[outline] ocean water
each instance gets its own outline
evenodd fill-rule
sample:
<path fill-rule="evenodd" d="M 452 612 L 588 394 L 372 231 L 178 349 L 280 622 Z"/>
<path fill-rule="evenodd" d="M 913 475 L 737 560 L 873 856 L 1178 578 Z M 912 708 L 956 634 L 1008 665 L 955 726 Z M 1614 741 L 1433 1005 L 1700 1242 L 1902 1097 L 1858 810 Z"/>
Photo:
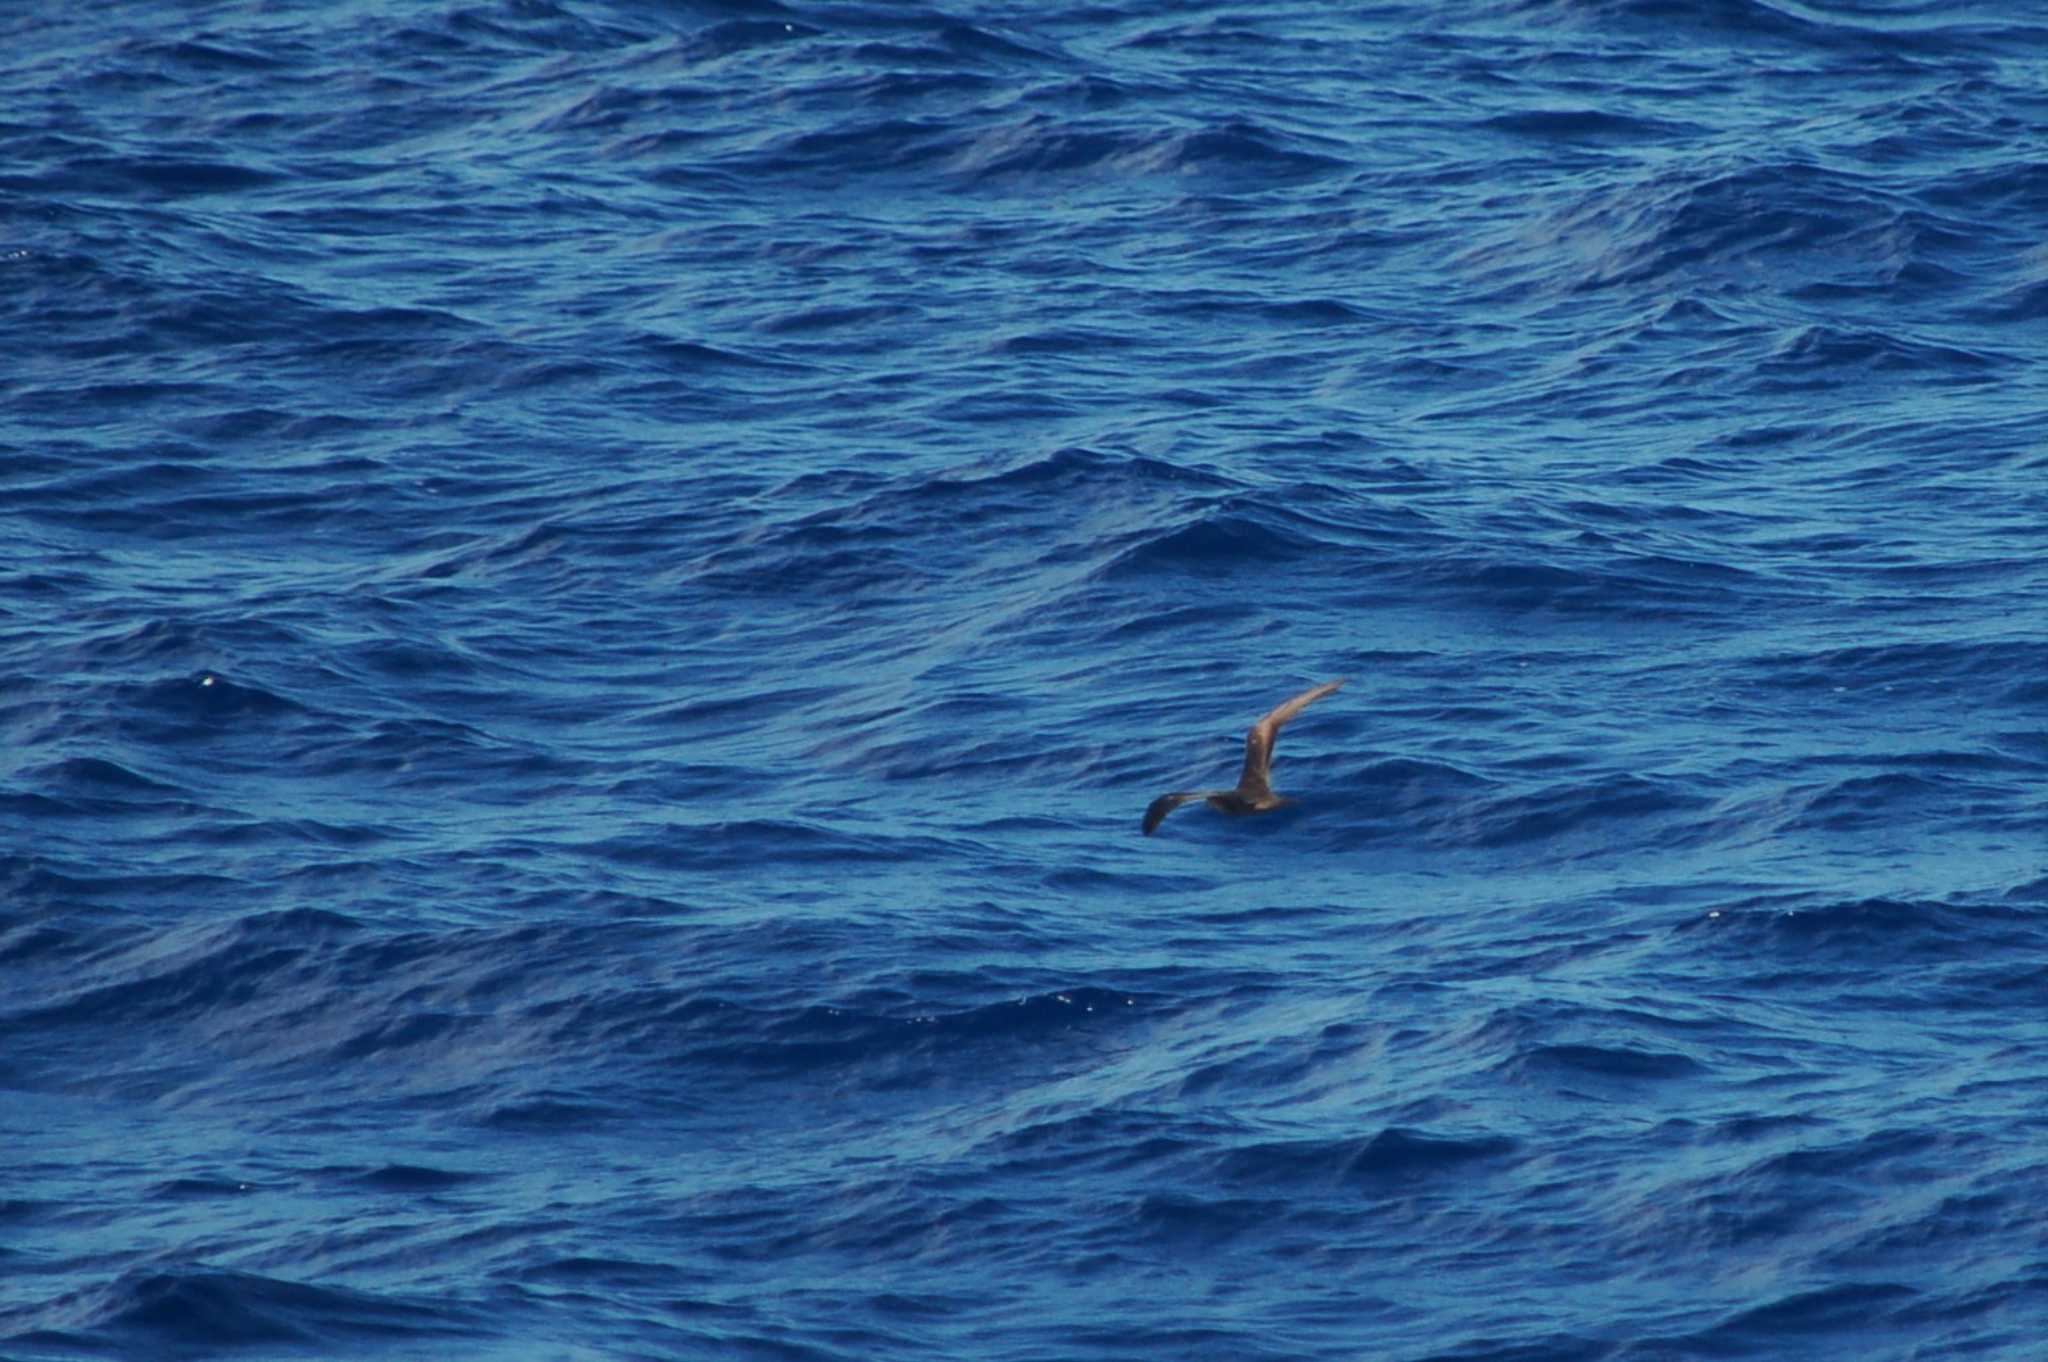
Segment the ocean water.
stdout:
<path fill-rule="evenodd" d="M 0 1358 L 1489 1360 L 2039 1359 L 2048 1318 L 2048 34 L 2036 5 L 1915 0 L 1472 0 L 1354 5 L 703 0 L 148 0 L 10 9 L 0 32 Z M 1185 808 L 1145 838 L 1138 819 L 1160 791 L 1230 784 L 1252 719 L 1301 688 L 1349 679 L 1285 728 L 1274 774 L 1296 805 L 1256 820 Z"/>

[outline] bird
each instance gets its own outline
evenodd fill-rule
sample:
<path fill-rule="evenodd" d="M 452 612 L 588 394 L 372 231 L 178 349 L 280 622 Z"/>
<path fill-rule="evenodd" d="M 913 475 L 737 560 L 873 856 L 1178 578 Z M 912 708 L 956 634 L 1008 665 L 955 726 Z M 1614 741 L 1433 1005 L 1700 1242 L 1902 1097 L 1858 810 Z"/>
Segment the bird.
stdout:
<path fill-rule="evenodd" d="M 1166 816 L 1182 804 L 1199 799 L 1227 814 L 1243 816 L 1271 811 L 1297 801 L 1276 794 L 1271 785 L 1271 766 L 1274 744 L 1280 728 L 1309 704 L 1339 689 L 1347 678 L 1339 678 L 1308 689 L 1277 706 L 1254 723 L 1247 734 L 1244 766 L 1235 789 L 1165 793 L 1153 801 L 1144 812 L 1142 833 L 1152 835 Z"/>

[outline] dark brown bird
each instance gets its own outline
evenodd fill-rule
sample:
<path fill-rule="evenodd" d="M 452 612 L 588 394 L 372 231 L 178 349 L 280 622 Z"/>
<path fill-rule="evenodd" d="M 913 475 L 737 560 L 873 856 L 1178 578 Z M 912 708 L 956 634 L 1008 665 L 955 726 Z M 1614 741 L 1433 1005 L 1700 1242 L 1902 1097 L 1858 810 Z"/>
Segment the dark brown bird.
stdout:
<path fill-rule="evenodd" d="M 1295 695 L 1259 719 L 1248 731 L 1244 767 L 1235 789 L 1168 793 L 1152 801 L 1145 813 L 1141 830 L 1150 836 L 1167 815 L 1184 803 L 1199 799 L 1229 815 L 1246 815 L 1267 812 L 1295 802 L 1274 792 L 1271 785 L 1271 764 L 1274 745 L 1279 729 L 1309 704 L 1341 688 L 1346 678 L 1340 678 Z"/>

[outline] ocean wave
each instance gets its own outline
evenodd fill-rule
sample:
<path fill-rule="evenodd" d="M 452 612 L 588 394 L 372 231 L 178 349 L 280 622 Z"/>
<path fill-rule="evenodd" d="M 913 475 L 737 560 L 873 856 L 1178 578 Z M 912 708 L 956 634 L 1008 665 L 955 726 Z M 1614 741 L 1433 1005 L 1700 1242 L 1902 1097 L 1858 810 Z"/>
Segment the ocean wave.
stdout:
<path fill-rule="evenodd" d="M 130 1269 L 103 1287 L 58 1300 L 41 1309 L 22 1341 L 92 1352 L 142 1348 L 178 1357 L 207 1355 L 222 1349 L 277 1348 L 308 1349 L 367 1346 L 397 1337 L 444 1338 L 490 1331 L 483 1318 L 457 1307 L 204 1266 L 162 1265 Z"/>
<path fill-rule="evenodd" d="M 1497 131 L 1548 141 L 1572 142 L 1613 140 L 1622 142 L 1671 138 L 1685 130 L 1682 125 L 1662 120 L 1636 117 L 1590 107 L 1534 110 L 1498 115 L 1482 120 L 1480 126 Z"/>
<path fill-rule="evenodd" d="M 1782 160 L 1747 165 L 1682 167 L 1657 171 L 1643 183 L 1613 188 L 1562 204 L 1541 204 L 1536 219 L 1516 225 L 1514 240 L 1491 239 L 1467 252 L 1466 260 L 1507 295 L 1651 287 L 1709 288 L 1776 257 L 1797 262 L 1793 267 L 1810 283 L 1889 283 L 1917 256 L 1905 204 L 1862 176 Z"/>
<path fill-rule="evenodd" d="M 1779 1345 L 1789 1336 L 1827 1335 L 1841 1342 L 1860 1337 L 1873 1347 L 1890 1334 L 1894 1318 L 1910 1309 L 1923 1293 L 1901 1281 L 1861 1282 L 1786 1294 L 1759 1305 L 1732 1313 L 1711 1329 L 1672 1341 L 1682 1345 L 1714 1350 Z"/>
<path fill-rule="evenodd" d="M 1261 570 L 1299 560 L 1319 547 L 1313 538 L 1293 532 L 1281 518 L 1248 508 L 1249 514 L 1212 513 L 1200 515 L 1120 552 L 1099 574 L 1106 580 L 1114 580 L 1126 574 L 1144 575 L 1169 572 L 1221 577 L 1239 575 L 1248 567 Z"/>
<path fill-rule="evenodd" d="M 1564 1082 L 1609 1080 L 1619 1081 L 1691 1079 L 1705 1075 L 1707 1067 L 1688 1055 L 1627 1046 L 1609 1046 L 1578 1044 L 1549 1044 L 1533 1046 L 1519 1053 L 1501 1067 L 1502 1075 L 1511 1081 L 1530 1082 L 1551 1080 Z"/>
<path fill-rule="evenodd" d="M 1128 505 L 1136 510 L 1172 502 L 1220 485 L 1221 479 L 1156 459 L 1111 455 L 1078 446 L 1001 467 L 914 475 L 877 487 L 867 480 L 847 480 L 846 489 L 855 499 L 763 528 L 744 543 L 715 548 L 691 567 L 692 579 L 712 587 L 770 594 L 830 588 L 836 602 L 848 602 L 869 591 L 901 591 L 920 581 L 937 581 L 988 560 L 1007 561 L 1018 549 L 1010 534 L 1047 529 L 1047 507 L 1077 501 Z M 1055 527 L 1038 556 L 1050 564 L 1069 558 L 1083 528 Z M 940 558 L 906 546 L 925 543 L 939 530 L 947 533 L 954 547 Z M 783 492 L 823 492 L 816 473 L 803 483 L 786 486 Z"/>
<path fill-rule="evenodd" d="M 1719 0 L 1694 7 L 1666 0 L 1603 0 L 1591 5 L 1560 4 L 1558 0 L 1503 0 L 1498 13 L 1525 23 L 1533 17 L 1587 29 L 1663 35 L 1678 28 L 1703 41 L 1719 40 L 1737 44 L 1794 44 L 1812 47 L 1839 60 L 1875 62 L 1900 74 L 1916 70 L 1927 57 L 1982 53 L 1982 26 L 1969 22 L 1919 21 L 1918 16 L 1867 16 L 1851 7 L 1834 11 L 1791 12 L 1766 0 Z"/>
<path fill-rule="evenodd" d="M 1473 1165 L 1504 1159 L 1516 1151 L 1516 1142 L 1496 1135 L 1453 1136 L 1390 1126 L 1370 1136 L 1349 1139 L 1264 1142 L 1230 1150 L 1212 1157 L 1213 1174 L 1226 1185 L 1256 1187 L 1294 1184 L 1397 1183 L 1407 1192 L 1420 1180 L 1435 1176 L 1454 1176 Z"/>
<path fill-rule="evenodd" d="M 1886 994 L 1896 1006 L 1928 1006 L 1993 1015 L 2016 1000 L 2040 998 L 2048 984 L 2048 972 L 2025 963 L 2039 947 L 2039 933 L 2025 916 L 2003 906 L 1977 902 L 1947 903 L 1881 898 L 1833 901 L 1801 897 L 1788 900 L 1740 901 L 1715 910 L 1688 924 L 1698 948 L 1718 950 L 1721 938 L 1737 943 L 1753 965 L 1755 987 L 1794 995 L 1863 989 L 1871 977 L 1887 977 Z M 1900 975 L 1895 962 L 1904 959 L 1919 962 L 1914 973 Z"/>
<path fill-rule="evenodd" d="M 1795 690 L 1847 688 L 1865 692 L 1875 688 L 1896 695 L 1952 695 L 1959 688 L 1979 689 L 1985 684 L 2035 675 L 2048 663 L 2048 644 L 2027 640 L 1924 639 L 1909 642 L 1846 645 L 1810 652 L 1766 651 L 1743 662 L 1755 683 Z"/>

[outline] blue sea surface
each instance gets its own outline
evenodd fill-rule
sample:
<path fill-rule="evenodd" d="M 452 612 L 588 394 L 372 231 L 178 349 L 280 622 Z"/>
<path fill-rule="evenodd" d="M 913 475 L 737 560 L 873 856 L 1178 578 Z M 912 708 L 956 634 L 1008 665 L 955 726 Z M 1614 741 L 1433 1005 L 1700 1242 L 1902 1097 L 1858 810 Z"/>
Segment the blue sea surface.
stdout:
<path fill-rule="evenodd" d="M 0 1358 L 856 1359 L 2037 1362 L 2048 1308 L 2048 17 L 2019 0 L 1396 0 L 1374 4 L 817 0 L 142 0 L 10 8 L 0 31 Z M 1341 676 L 1278 742 L 1280 812 L 1234 820 L 1196 803 L 1140 835 L 1155 795 L 1232 784 L 1250 722 L 1293 693 Z"/>

